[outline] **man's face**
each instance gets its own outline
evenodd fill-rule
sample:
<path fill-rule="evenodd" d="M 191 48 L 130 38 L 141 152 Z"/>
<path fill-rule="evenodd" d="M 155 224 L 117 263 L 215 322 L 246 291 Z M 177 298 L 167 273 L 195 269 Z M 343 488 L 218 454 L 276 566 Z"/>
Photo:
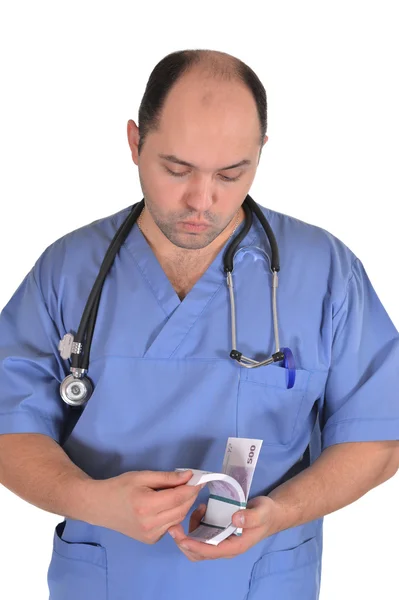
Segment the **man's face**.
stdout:
<path fill-rule="evenodd" d="M 158 130 L 149 132 L 139 157 L 137 153 L 138 131 L 133 121 L 128 122 L 128 136 L 134 162 L 138 165 L 140 182 L 148 211 L 155 223 L 165 236 L 176 246 L 187 249 L 200 249 L 210 244 L 229 224 L 245 198 L 255 177 L 261 147 L 259 142 L 260 126 L 255 102 L 250 92 L 244 85 L 237 82 L 220 82 L 191 73 L 184 76 L 171 90 L 164 105 Z"/>

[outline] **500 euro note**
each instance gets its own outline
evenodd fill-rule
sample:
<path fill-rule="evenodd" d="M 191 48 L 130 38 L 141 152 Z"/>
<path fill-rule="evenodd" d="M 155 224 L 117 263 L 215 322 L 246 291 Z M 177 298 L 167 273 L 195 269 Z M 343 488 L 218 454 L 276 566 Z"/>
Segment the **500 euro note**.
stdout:
<path fill-rule="evenodd" d="M 194 539 L 213 545 L 217 545 L 232 534 L 240 535 L 243 530 L 232 525 L 232 515 L 240 509 L 246 506 L 255 469 L 263 441 L 243 438 L 229 438 L 227 444 L 221 473 L 214 473 L 193 469 L 193 476 L 186 485 L 196 485 L 205 484 L 209 486 L 210 495 L 206 512 L 200 525 L 192 532 L 188 536 Z"/>

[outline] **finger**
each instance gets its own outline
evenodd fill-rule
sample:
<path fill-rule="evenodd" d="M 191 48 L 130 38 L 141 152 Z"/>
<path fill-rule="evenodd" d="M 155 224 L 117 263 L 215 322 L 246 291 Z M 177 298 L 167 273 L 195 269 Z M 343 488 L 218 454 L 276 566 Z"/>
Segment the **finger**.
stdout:
<path fill-rule="evenodd" d="M 189 530 L 190 533 L 196 529 L 200 523 L 206 511 L 206 505 L 202 504 L 193 512 L 190 519 Z M 187 537 L 182 526 L 179 523 L 178 525 L 172 526 L 168 528 L 169 534 L 175 539 L 176 543 L 178 543 Z"/>
<path fill-rule="evenodd" d="M 181 523 L 184 519 L 190 507 L 189 505 L 186 511 L 181 509 L 177 511 L 174 509 L 171 511 L 164 511 L 161 515 L 163 515 L 162 521 L 160 516 L 157 516 L 157 520 L 154 524 L 152 533 L 157 537 L 160 538 L 164 535 L 169 532 L 172 538 L 185 539 L 186 535 L 182 526 Z M 167 522 L 165 522 L 165 514 L 167 519 Z"/>
<path fill-rule="evenodd" d="M 183 540 L 186 536 L 186 535 L 183 528 L 181 524 L 177 524 L 172 526 L 168 528 L 168 532 L 171 536 L 177 543 Z"/>
<path fill-rule="evenodd" d="M 180 541 L 175 540 L 177 545 L 181 552 L 187 556 L 191 561 L 199 561 L 206 560 L 206 558 L 203 554 L 201 548 L 200 549 L 200 550 L 193 551 L 187 548 L 186 540 L 190 538 L 186 538 L 179 540 Z M 206 546 L 208 545 L 204 543 L 200 543 L 201 546 Z"/>
<path fill-rule="evenodd" d="M 204 560 L 204 558 L 187 551 L 184 550 L 178 546 L 180 551 L 192 562 L 198 562 Z"/>
<path fill-rule="evenodd" d="M 235 513 L 232 518 L 232 522 L 236 527 L 245 528 L 255 528 L 264 526 L 267 523 L 269 515 L 269 503 L 266 498 L 258 497 L 249 502 L 246 510 L 241 510 Z"/>
<path fill-rule="evenodd" d="M 182 552 L 186 553 L 198 560 L 211 560 L 221 558 L 231 558 L 246 551 L 247 546 L 240 537 L 233 535 L 216 546 L 193 540 L 191 538 L 179 539 L 178 545 Z"/>
<path fill-rule="evenodd" d="M 190 518 L 189 527 L 189 531 L 190 533 L 196 529 L 200 524 L 206 512 L 207 508 L 206 504 L 202 504 L 198 506 L 198 507 L 192 514 Z"/>
<path fill-rule="evenodd" d="M 174 538 L 176 543 L 182 552 L 187 555 L 190 559 L 201 560 L 207 560 L 219 558 L 231 558 L 243 552 L 255 542 L 248 537 L 246 541 L 241 538 L 245 537 L 232 535 L 217 546 L 213 546 L 205 543 L 196 541 L 186 536 L 182 526 L 170 528 L 169 532 Z"/>
<path fill-rule="evenodd" d="M 203 556 L 197 553 L 190 552 L 181 547 L 180 545 L 184 540 L 188 539 L 181 525 L 177 525 L 168 529 L 168 533 L 172 536 L 182 553 L 186 555 L 189 560 L 195 562 L 201 560 L 205 560 Z M 206 512 L 206 508 L 207 508 L 205 504 L 201 504 L 193 513 L 190 520 L 189 532 L 193 531 L 199 524 L 202 518 Z"/>
<path fill-rule="evenodd" d="M 190 507 L 195 501 L 203 486 L 189 486 L 183 485 L 172 489 L 162 490 L 153 494 L 151 498 L 152 507 L 156 513 L 160 513 L 164 511 L 168 511 L 182 506 L 188 503 Z"/>
<path fill-rule="evenodd" d="M 137 472 L 137 480 L 138 484 L 148 487 L 154 490 L 172 488 L 186 484 L 191 478 L 193 474 L 191 470 L 183 471 L 141 471 Z"/>
<path fill-rule="evenodd" d="M 197 555 L 187 551 L 183 549 L 178 545 L 179 550 L 192 562 L 197 562 L 205 559 Z"/>
<path fill-rule="evenodd" d="M 168 510 L 162 511 L 156 515 L 153 520 L 153 525 L 155 529 L 162 529 L 163 532 L 167 531 L 170 528 L 181 523 L 185 519 L 195 500 L 195 498 L 189 499 L 189 501 L 183 504 Z"/>
<path fill-rule="evenodd" d="M 241 536 L 232 535 L 217 546 L 213 546 L 205 543 L 196 541 L 188 537 L 183 537 L 184 534 L 182 526 L 178 531 L 174 532 L 176 536 L 175 540 L 180 550 L 191 560 L 211 560 L 221 558 L 232 558 L 247 551 L 250 548 L 264 539 L 264 528 L 256 528 L 244 530 Z"/>

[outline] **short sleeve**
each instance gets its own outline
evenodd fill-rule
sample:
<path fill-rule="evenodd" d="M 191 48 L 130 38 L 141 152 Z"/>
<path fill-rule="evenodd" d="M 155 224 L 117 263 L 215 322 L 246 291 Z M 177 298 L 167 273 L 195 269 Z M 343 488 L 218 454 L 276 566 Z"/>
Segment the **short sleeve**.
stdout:
<path fill-rule="evenodd" d="M 355 259 L 352 268 L 352 273 L 347 285 L 345 299 L 333 317 L 331 363 L 326 385 L 321 423 L 323 448 L 334 444 L 346 442 L 399 440 L 399 335 L 377 295 L 359 259 Z"/>
<path fill-rule="evenodd" d="M 51 437 L 60 443 L 68 408 L 61 400 L 59 392 L 59 384 L 65 376 L 65 366 L 58 352 L 60 333 L 49 314 L 41 292 L 38 286 L 32 268 L 1 313 L 0 318 L 0 434 L 9 433 L 41 433 Z"/>

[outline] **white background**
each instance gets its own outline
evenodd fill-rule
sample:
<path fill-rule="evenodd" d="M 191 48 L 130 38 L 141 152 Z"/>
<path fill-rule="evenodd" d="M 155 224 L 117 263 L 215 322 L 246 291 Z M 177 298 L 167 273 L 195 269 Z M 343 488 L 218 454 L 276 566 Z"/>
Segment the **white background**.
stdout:
<path fill-rule="evenodd" d="M 126 122 L 130 117 L 137 121 L 138 108 L 150 71 L 163 56 L 175 50 L 187 48 L 211 48 L 233 53 L 253 67 L 267 89 L 269 109 L 269 141 L 264 150 L 251 193 L 259 203 L 325 228 L 345 242 L 363 262 L 377 292 L 397 328 L 399 324 L 397 235 L 399 104 L 397 68 L 398 46 L 396 2 L 317 1 L 173 2 L 154 3 L 85 1 L 52 2 L 16 0 L 2 4 L 0 16 L 1 96 L 0 119 L 0 172 L 1 271 L 0 306 L 4 305 L 41 252 L 61 235 L 142 199 L 136 168 L 131 161 L 126 140 Z M 354 504 L 326 518 L 321 600 L 398 599 L 398 475 Z M 11 600 L 47 598 L 46 574 L 51 552 L 53 528 L 60 518 L 41 511 L 0 487 L 0 597 Z"/>

